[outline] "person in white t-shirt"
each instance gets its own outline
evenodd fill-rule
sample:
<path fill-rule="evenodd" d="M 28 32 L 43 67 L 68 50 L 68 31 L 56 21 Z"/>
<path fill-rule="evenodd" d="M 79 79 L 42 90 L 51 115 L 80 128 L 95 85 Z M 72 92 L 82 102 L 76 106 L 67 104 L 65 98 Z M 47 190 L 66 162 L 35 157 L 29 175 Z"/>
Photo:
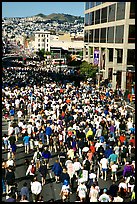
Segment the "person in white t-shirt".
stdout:
<path fill-rule="evenodd" d="M 107 176 L 108 164 L 108 159 L 104 157 L 106 156 L 104 154 L 103 157 L 100 161 L 101 169 L 102 175 L 101 179 L 102 179 L 106 180 Z"/>
<path fill-rule="evenodd" d="M 111 179 L 117 181 L 117 172 L 118 166 L 115 161 L 114 162 L 111 166 Z"/>
<path fill-rule="evenodd" d="M 83 180 L 81 178 L 81 181 L 77 189 L 78 197 L 80 198 L 80 202 L 84 202 L 86 198 L 87 190 L 87 188 Z"/>
<path fill-rule="evenodd" d="M 111 202 L 110 196 L 107 194 L 107 189 L 104 189 L 103 192 L 102 196 L 101 194 L 98 200 L 101 202 Z"/>
<path fill-rule="evenodd" d="M 98 202 L 98 197 L 99 193 L 97 189 L 94 187 L 97 186 L 93 183 L 90 189 L 89 195 L 90 201 L 91 202 Z"/>
<path fill-rule="evenodd" d="M 123 202 L 123 198 L 120 197 L 120 193 L 118 192 L 116 197 L 114 197 L 113 202 Z"/>

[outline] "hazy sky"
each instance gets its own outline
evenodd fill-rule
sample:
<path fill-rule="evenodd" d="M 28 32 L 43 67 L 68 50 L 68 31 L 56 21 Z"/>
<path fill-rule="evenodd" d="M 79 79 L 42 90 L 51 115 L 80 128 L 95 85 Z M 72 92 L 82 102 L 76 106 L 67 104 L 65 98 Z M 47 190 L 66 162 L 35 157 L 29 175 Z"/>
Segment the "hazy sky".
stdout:
<path fill-rule="evenodd" d="M 24 17 L 36 15 L 40 13 L 47 15 L 51 14 L 52 13 L 61 13 L 84 17 L 84 12 L 85 2 L 2 2 L 2 17 Z"/>

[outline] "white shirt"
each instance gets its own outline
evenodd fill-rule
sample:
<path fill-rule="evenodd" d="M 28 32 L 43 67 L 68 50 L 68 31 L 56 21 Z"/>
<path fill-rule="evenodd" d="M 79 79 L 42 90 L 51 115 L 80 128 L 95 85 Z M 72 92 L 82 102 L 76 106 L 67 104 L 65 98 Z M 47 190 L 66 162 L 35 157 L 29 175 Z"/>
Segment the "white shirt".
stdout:
<path fill-rule="evenodd" d="M 123 198 L 122 198 L 118 196 L 116 197 L 114 197 L 113 202 L 123 202 Z"/>
<path fill-rule="evenodd" d="M 114 172 L 116 172 L 118 168 L 118 165 L 114 164 L 111 166 L 111 171 Z"/>
<path fill-rule="evenodd" d="M 40 194 L 42 190 L 42 186 L 40 182 L 36 181 L 35 181 L 31 183 L 31 192 L 36 195 Z"/>
<path fill-rule="evenodd" d="M 107 158 L 103 158 L 100 160 L 100 164 L 102 164 L 102 168 L 105 169 L 109 168 L 108 167 L 107 164 L 108 166 L 108 159 Z"/>

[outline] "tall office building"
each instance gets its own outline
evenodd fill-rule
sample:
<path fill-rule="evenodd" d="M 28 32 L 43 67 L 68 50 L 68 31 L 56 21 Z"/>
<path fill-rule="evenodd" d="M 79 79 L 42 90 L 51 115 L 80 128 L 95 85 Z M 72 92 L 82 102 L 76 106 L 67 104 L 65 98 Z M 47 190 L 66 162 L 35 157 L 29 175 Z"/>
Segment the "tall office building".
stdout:
<path fill-rule="evenodd" d="M 112 81 L 112 89 L 121 88 L 124 90 L 128 89 L 131 91 L 133 86 L 135 82 L 135 2 L 85 2 L 85 9 L 84 14 L 85 12 L 84 33 L 84 47 L 83 58 L 89 62 L 98 65 L 99 69 L 98 76 L 98 80 L 104 79 L 108 79 Z"/>

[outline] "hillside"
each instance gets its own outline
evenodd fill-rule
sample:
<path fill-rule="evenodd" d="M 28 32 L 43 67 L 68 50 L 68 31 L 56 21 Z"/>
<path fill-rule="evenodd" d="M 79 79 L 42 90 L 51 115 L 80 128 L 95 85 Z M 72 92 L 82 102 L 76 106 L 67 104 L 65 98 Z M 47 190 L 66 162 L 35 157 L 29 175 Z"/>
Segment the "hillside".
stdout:
<path fill-rule="evenodd" d="M 73 23 L 75 20 L 79 20 L 77 21 L 83 23 L 84 21 L 84 17 L 79 16 L 75 16 L 67 14 L 53 13 L 49 15 L 45 15 L 40 13 L 40 14 L 35 15 L 35 17 L 39 17 L 44 18 L 44 20 L 58 21 L 65 22 Z"/>

